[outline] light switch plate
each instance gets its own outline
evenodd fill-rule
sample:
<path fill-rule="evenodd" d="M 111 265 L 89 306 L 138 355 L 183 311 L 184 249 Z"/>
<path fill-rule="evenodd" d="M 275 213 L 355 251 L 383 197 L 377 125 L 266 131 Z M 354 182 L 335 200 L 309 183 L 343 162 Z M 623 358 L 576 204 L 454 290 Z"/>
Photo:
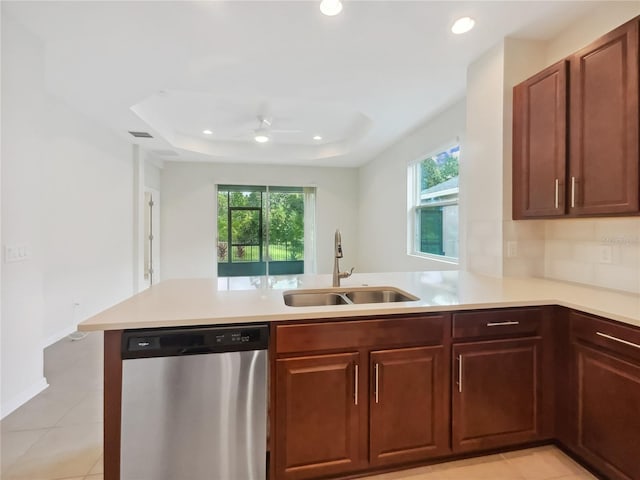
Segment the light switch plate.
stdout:
<path fill-rule="evenodd" d="M 30 257 L 30 253 L 29 249 L 27 245 L 21 244 L 23 245 L 16 245 L 8 246 L 8 245 L 4 247 L 4 255 L 5 263 L 10 263 L 28 260 Z"/>

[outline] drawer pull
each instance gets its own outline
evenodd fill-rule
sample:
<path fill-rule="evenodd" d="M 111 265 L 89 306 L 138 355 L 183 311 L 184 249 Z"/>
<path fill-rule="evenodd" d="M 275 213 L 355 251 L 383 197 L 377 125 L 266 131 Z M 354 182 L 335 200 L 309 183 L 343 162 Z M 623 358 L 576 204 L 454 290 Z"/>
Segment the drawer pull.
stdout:
<path fill-rule="evenodd" d="M 462 386 L 463 366 L 463 359 L 462 355 L 458 355 L 458 389 L 459 393 L 462 393 Z"/>
<path fill-rule="evenodd" d="M 621 339 L 601 332 L 596 332 L 597 335 L 617 342 L 634 347 L 640 349 L 640 345 Z"/>
<path fill-rule="evenodd" d="M 489 327 L 500 326 L 504 326 L 517 325 L 521 322 L 517 321 L 505 321 L 503 322 L 490 322 L 486 324 Z"/>
<path fill-rule="evenodd" d="M 358 403 L 358 383 L 359 383 L 358 379 L 359 375 L 359 368 L 358 364 L 355 364 L 355 367 L 354 372 L 355 370 L 354 379 L 354 403 L 357 407 Z"/>
<path fill-rule="evenodd" d="M 378 404 L 379 402 L 379 365 L 377 362 L 374 367 L 375 373 L 375 403 Z"/>

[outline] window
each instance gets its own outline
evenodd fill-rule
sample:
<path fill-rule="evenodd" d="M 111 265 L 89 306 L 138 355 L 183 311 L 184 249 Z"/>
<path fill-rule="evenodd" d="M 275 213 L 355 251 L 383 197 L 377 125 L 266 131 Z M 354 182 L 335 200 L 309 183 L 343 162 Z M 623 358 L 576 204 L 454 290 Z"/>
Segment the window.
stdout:
<path fill-rule="evenodd" d="M 219 185 L 217 197 L 218 209 L 217 222 L 218 232 L 217 251 L 218 273 L 219 277 L 297 274 L 312 272 L 313 240 L 310 234 L 313 230 L 313 204 L 316 189 L 297 187 L 242 186 L 234 185 Z"/>
<path fill-rule="evenodd" d="M 459 159 L 460 149 L 459 145 L 455 145 L 450 148 L 430 156 L 409 166 L 409 203 L 410 207 L 409 236 L 410 253 L 423 256 L 435 256 L 456 262 L 458 258 L 458 227 Z"/>

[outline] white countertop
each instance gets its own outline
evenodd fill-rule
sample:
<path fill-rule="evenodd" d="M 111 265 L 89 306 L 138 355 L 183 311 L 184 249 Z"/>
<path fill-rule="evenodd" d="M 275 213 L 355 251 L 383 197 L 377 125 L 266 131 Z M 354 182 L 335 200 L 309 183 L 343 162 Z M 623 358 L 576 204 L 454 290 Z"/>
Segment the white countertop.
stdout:
<path fill-rule="evenodd" d="M 284 304 L 282 292 L 290 289 L 327 288 L 331 286 L 331 275 L 303 275 L 288 277 L 262 277 L 235 279 L 185 279 L 164 281 L 82 322 L 78 328 L 84 331 L 220 324 L 269 321 L 411 313 L 543 305 L 561 305 L 640 327 L 640 295 L 629 294 L 554 281 L 531 278 L 495 278 L 459 271 L 428 271 L 405 273 L 359 273 L 341 282 L 343 288 L 364 286 L 392 286 L 406 291 L 421 299 L 413 302 L 305 307 L 291 307 Z"/>

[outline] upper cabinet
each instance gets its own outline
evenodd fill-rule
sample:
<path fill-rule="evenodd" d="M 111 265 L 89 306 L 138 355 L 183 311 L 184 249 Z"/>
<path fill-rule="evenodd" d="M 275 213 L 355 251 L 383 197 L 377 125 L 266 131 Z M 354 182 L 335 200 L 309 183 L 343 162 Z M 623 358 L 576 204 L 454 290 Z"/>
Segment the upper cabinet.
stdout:
<path fill-rule="evenodd" d="M 565 215 L 566 156 L 567 62 L 563 61 L 551 66 L 514 88 L 514 134 L 513 195 L 514 218 L 520 218 Z"/>
<path fill-rule="evenodd" d="M 640 187 L 639 165 L 638 40 L 638 17 L 618 28 L 566 59 L 544 70 L 514 88 L 513 219 L 638 214 L 640 209 L 638 194 Z"/>

